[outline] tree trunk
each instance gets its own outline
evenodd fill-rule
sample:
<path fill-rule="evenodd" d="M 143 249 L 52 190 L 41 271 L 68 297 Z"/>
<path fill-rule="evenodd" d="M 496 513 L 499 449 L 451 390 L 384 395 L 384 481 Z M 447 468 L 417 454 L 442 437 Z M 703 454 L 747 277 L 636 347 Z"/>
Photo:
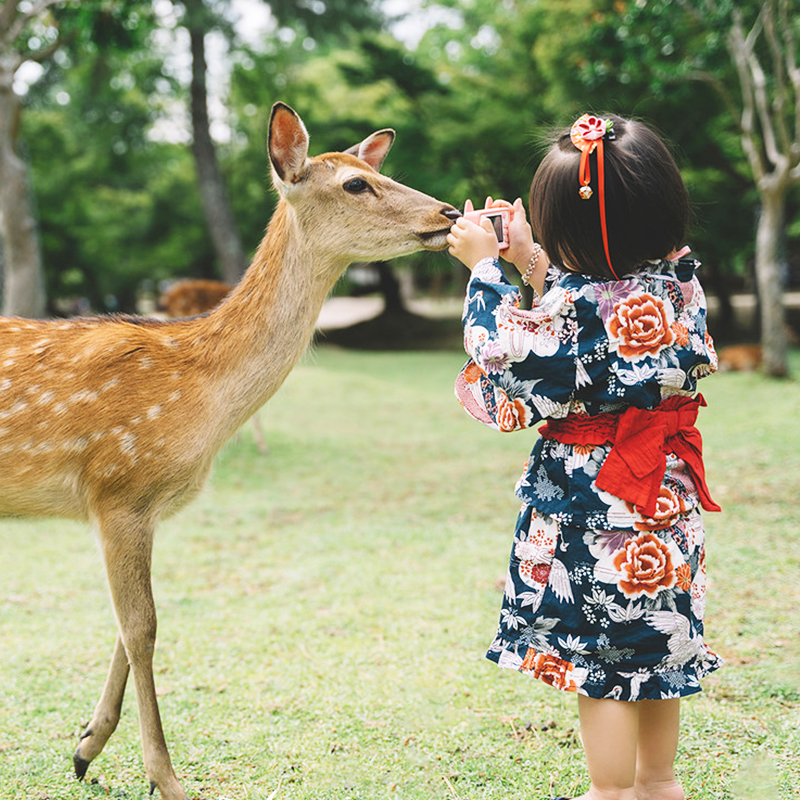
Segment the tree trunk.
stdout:
<path fill-rule="evenodd" d="M 205 33 L 202 25 L 190 17 L 187 23 L 191 42 L 192 64 L 191 99 L 191 112 L 193 135 L 193 151 L 206 223 L 220 266 L 223 279 L 228 283 L 237 284 L 246 265 L 243 250 L 217 160 L 215 148 L 210 135 L 207 105 L 206 64 L 204 42 Z"/>
<path fill-rule="evenodd" d="M 20 103 L 12 88 L 13 75 L 4 71 L 0 76 L 0 234 L 3 240 L 4 270 L 3 315 L 36 318 L 45 316 L 45 290 L 41 255 L 36 222 L 32 211 L 28 166 L 16 153 L 17 135 L 19 123 Z"/>
<path fill-rule="evenodd" d="M 763 372 L 774 377 L 786 377 L 788 373 L 786 325 L 784 299 L 784 282 L 780 260 L 781 230 L 784 218 L 785 193 L 761 191 L 762 208 L 757 227 L 755 268 L 760 307 L 761 342 L 763 354 Z"/>
<path fill-rule="evenodd" d="M 375 262 L 379 277 L 379 290 L 384 300 L 384 313 L 396 314 L 405 312 L 400 283 L 391 265 L 387 262 Z"/>

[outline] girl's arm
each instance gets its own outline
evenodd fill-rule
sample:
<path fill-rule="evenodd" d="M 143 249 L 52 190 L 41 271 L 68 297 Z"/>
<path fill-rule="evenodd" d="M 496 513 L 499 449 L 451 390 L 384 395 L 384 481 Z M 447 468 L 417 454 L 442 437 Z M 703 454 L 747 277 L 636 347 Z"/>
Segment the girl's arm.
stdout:
<path fill-rule="evenodd" d="M 485 258 L 475 265 L 467 290 L 463 319 L 465 348 L 471 359 L 457 380 L 456 393 L 463 406 L 475 419 L 502 431 L 520 430 L 535 424 L 546 417 L 566 415 L 576 385 L 577 326 L 574 322 L 573 299 L 568 291 L 554 286 L 529 312 L 519 309 L 521 298 L 518 288 L 507 280 L 495 259 Z"/>

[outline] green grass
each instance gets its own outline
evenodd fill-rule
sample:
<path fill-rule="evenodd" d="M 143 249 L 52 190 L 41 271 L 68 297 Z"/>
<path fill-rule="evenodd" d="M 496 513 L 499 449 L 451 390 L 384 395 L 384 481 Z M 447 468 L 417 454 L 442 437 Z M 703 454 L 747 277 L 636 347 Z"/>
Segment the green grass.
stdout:
<path fill-rule="evenodd" d="M 161 706 L 175 767 L 190 796 L 214 800 L 337 798 L 538 798 L 579 793 L 586 785 L 574 698 L 497 668 L 482 657 L 495 629 L 517 504 L 511 490 L 535 435 L 501 436 L 469 420 L 452 397 L 452 380 L 464 357 L 456 352 L 362 353 L 323 348 L 308 356 L 261 414 L 270 452 L 258 454 L 248 426 L 225 449 L 200 500 L 158 529 L 153 577 L 160 617 L 156 667 Z M 800 385 L 731 372 L 703 382 L 710 408 L 702 412 L 710 486 L 725 512 L 707 516 L 710 589 L 706 638 L 729 664 L 704 682 L 706 692 L 685 702 L 679 773 L 693 800 L 795 798 L 800 781 L 800 525 Z M 0 799 L 147 798 L 132 688 L 117 732 L 80 786 L 71 775 L 71 753 L 99 695 L 116 633 L 100 559 L 89 528 L 60 520 L 3 520 L 0 534 Z"/>

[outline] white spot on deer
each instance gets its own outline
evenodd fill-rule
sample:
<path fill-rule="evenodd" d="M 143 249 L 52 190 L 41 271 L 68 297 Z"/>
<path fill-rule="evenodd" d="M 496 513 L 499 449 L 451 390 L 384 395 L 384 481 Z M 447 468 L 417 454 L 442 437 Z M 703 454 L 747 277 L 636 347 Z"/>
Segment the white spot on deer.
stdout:
<path fill-rule="evenodd" d="M 52 451 L 54 448 L 53 444 L 48 442 L 41 442 L 37 443 L 31 442 L 27 442 L 21 449 L 26 452 L 30 453 L 32 455 L 40 455 Z"/>
<path fill-rule="evenodd" d="M 4 419 L 15 415 L 25 410 L 29 405 L 26 401 L 18 400 L 15 404 L 8 409 L 4 411 L 0 412 L 0 419 Z"/>
<path fill-rule="evenodd" d="M 119 378 L 115 377 L 108 381 L 104 384 L 100 388 L 99 392 L 103 392 L 108 390 L 114 387 L 120 383 Z"/>
<path fill-rule="evenodd" d="M 164 406 L 160 405 L 155 405 L 147 409 L 146 414 L 148 420 L 154 420 L 158 418 L 161 414 Z"/>
<path fill-rule="evenodd" d="M 135 455 L 136 453 L 136 436 L 128 430 L 123 430 L 120 432 L 114 431 L 120 440 L 120 448 L 121 452 L 131 458 L 134 463 L 136 459 Z"/>
<path fill-rule="evenodd" d="M 172 373 L 170 377 L 171 377 L 172 380 L 179 380 L 181 377 L 181 373 L 176 371 Z"/>
<path fill-rule="evenodd" d="M 8 358 L 3 364 L 4 365 L 2 366 L 9 367 L 13 366 L 15 362 L 14 359 Z"/>
<path fill-rule="evenodd" d="M 152 368 L 154 362 L 152 358 L 148 356 L 145 356 L 139 359 L 139 364 L 141 369 L 146 370 Z"/>
<path fill-rule="evenodd" d="M 97 392 L 86 390 L 82 390 L 70 396 L 69 402 L 73 403 L 86 402 L 92 402 L 96 400 L 98 396 Z"/>
<path fill-rule="evenodd" d="M 181 397 L 182 393 L 180 390 L 177 390 L 171 394 L 168 398 L 168 401 L 172 402 L 177 400 Z"/>
<path fill-rule="evenodd" d="M 11 386 L 13 382 L 11 379 L 7 378 L 0 382 L 0 391 L 6 391 Z"/>
<path fill-rule="evenodd" d="M 84 451 L 88 445 L 88 441 L 86 437 L 83 436 L 68 440 L 62 445 L 62 449 L 72 452 L 79 453 Z"/>
<path fill-rule="evenodd" d="M 48 390 L 43 392 L 36 402 L 37 405 L 45 405 L 49 403 L 53 400 L 55 392 Z"/>

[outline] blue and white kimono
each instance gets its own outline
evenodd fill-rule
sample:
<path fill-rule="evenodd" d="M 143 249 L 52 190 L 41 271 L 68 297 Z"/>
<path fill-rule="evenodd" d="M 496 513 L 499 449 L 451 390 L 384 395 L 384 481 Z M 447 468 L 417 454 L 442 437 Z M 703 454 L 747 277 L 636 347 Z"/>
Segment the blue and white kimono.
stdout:
<path fill-rule="evenodd" d="M 515 490 L 523 503 L 517 524 L 499 629 L 487 655 L 501 666 L 529 673 L 556 687 L 593 696 L 631 700 L 676 697 L 700 691 L 699 680 L 722 663 L 703 643 L 705 592 L 704 534 L 697 488 L 683 461 L 668 452 L 654 516 L 598 488 L 594 483 L 612 445 L 569 444 L 539 438 Z M 698 379 L 716 370 L 716 354 L 706 328 L 706 303 L 693 260 L 646 262 L 641 271 L 614 282 L 550 267 L 543 295 L 530 310 L 520 309 L 521 293 L 504 275 L 497 260 L 487 258 L 474 267 L 467 291 L 463 319 L 465 348 L 470 358 L 456 380 L 456 395 L 469 415 L 500 432 L 530 428 L 543 420 L 621 412 L 631 406 L 650 410 L 672 395 L 694 396 Z"/>

